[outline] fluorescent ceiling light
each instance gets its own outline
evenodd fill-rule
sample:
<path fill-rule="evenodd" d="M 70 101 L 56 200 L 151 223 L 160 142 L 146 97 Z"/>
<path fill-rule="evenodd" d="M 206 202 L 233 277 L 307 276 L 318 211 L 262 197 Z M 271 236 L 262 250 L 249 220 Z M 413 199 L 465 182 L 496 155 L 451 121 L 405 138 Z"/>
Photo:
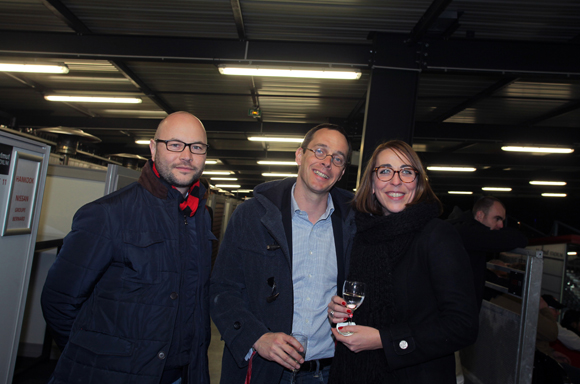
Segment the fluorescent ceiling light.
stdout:
<path fill-rule="evenodd" d="M 205 163 L 207 165 L 214 165 L 218 163 L 218 160 L 206 160 Z"/>
<path fill-rule="evenodd" d="M 238 178 L 234 178 L 220 177 L 212 177 L 209 179 L 213 180 L 226 181 L 238 181 Z"/>
<path fill-rule="evenodd" d="M 540 185 L 559 186 L 564 186 L 568 183 L 561 181 L 530 181 L 529 184 L 534 185 Z"/>
<path fill-rule="evenodd" d="M 290 68 L 278 68 L 252 67 L 243 66 L 239 67 L 227 66 L 219 66 L 219 72 L 224 75 L 253 76 L 279 77 L 300 78 L 340 79 L 343 80 L 358 80 L 361 76 L 361 70 L 344 70 L 322 69 Z"/>
<path fill-rule="evenodd" d="M 237 190 L 233 190 L 230 192 L 237 193 L 249 193 L 253 192 L 253 189 L 239 189 Z"/>
<path fill-rule="evenodd" d="M 272 161 L 260 160 L 262 161 L 257 161 L 257 164 L 262 165 L 291 165 L 295 166 L 298 164 L 294 161 Z"/>
<path fill-rule="evenodd" d="M 495 191 L 504 192 L 508 192 L 512 191 L 512 188 L 494 187 L 483 187 L 482 190 L 487 191 Z"/>
<path fill-rule="evenodd" d="M 285 173 L 262 173 L 262 176 L 267 177 L 295 177 L 299 176 L 297 174 Z"/>
<path fill-rule="evenodd" d="M 141 145 L 148 145 L 150 143 L 150 139 L 138 139 L 140 140 L 135 140 L 135 143 Z"/>
<path fill-rule="evenodd" d="M 500 148 L 504 151 L 519 152 L 542 153 L 570 153 L 574 152 L 574 149 L 568 148 L 558 148 L 552 147 L 554 148 L 544 147 L 536 147 L 514 146 L 504 146 Z"/>
<path fill-rule="evenodd" d="M 572 256 L 576 256 L 577 254 L 577 252 L 575 251 L 571 251 L 567 252 L 567 255 Z"/>
<path fill-rule="evenodd" d="M 567 195 L 563 193 L 542 193 L 541 195 L 544 197 L 566 197 Z"/>
<path fill-rule="evenodd" d="M 22 64 L 0 63 L 0 72 L 15 72 L 38 73 L 50 73 L 65 74 L 69 72 L 69 68 L 65 65 L 61 65 L 55 64 L 52 65 L 48 64 Z"/>
<path fill-rule="evenodd" d="M 448 191 L 448 194 L 457 194 L 470 195 L 474 193 L 470 191 L 469 191 Z"/>
<path fill-rule="evenodd" d="M 203 171 L 203 175 L 230 175 L 235 173 L 232 171 Z"/>
<path fill-rule="evenodd" d="M 301 143 L 303 142 L 303 138 L 278 137 L 256 136 L 254 137 L 248 137 L 249 142 L 250 141 L 260 141 L 281 142 L 290 142 Z"/>
<path fill-rule="evenodd" d="M 46 95 L 45 99 L 50 101 L 73 102 L 79 102 L 102 103 L 122 103 L 135 104 L 142 103 L 142 99 L 135 97 L 101 97 L 79 96 L 70 96 L 50 95 Z"/>
<path fill-rule="evenodd" d="M 241 186 L 242 185 L 230 184 L 216 184 L 216 187 L 221 188 L 240 188 Z"/>
<path fill-rule="evenodd" d="M 441 166 L 431 166 L 427 167 L 427 170 L 434 171 L 443 171 L 462 172 L 471 172 L 476 171 L 476 168 L 470 167 L 461 167 Z"/>

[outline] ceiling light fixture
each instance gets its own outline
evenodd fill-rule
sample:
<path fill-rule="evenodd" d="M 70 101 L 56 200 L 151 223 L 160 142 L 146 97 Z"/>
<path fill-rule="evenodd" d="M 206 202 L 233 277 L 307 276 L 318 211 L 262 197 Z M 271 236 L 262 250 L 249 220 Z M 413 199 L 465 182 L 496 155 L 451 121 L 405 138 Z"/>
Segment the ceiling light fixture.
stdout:
<path fill-rule="evenodd" d="M 267 177 L 295 177 L 299 176 L 297 174 L 285 173 L 262 173 L 262 176 Z"/>
<path fill-rule="evenodd" d="M 529 184 L 534 185 L 540 185 L 559 186 L 564 186 L 568 183 L 561 181 L 530 181 Z"/>
<path fill-rule="evenodd" d="M 472 172 L 476 171 L 476 168 L 470 167 L 462 167 L 442 166 L 429 166 L 428 165 L 427 170 L 434 171 L 441 171 L 462 172 Z"/>
<path fill-rule="evenodd" d="M 69 68 L 63 64 L 26 64 L 4 63 L 0 63 L 0 72 L 14 72 L 37 73 L 48 73 L 65 74 L 69 72 Z"/>
<path fill-rule="evenodd" d="M 218 160 L 206 160 L 205 163 L 207 165 L 216 165 L 218 162 Z"/>
<path fill-rule="evenodd" d="M 232 171 L 203 171 L 202 175 L 230 175 L 235 173 Z"/>
<path fill-rule="evenodd" d="M 577 254 L 577 252 L 575 251 L 571 251 L 567 252 L 567 255 L 572 256 L 576 256 Z"/>
<path fill-rule="evenodd" d="M 483 187 L 482 190 L 487 191 L 507 192 L 513 191 L 512 190 L 512 188 L 496 187 Z"/>
<path fill-rule="evenodd" d="M 209 179 L 213 180 L 226 181 L 238 181 L 238 178 L 234 178 L 220 177 L 212 177 Z"/>
<path fill-rule="evenodd" d="M 300 68 L 279 68 L 269 67 L 271 68 L 252 66 L 253 67 L 245 66 L 231 66 L 221 65 L 217 67 L 222 75 L 253 76 L 276 77 L 303 78 L 336 79 L 343 80 L 356 80 L 360 78 L 362 74 L 360 70 L 348 70 Z"/>
<path fill-rule="evenodd" d="M 141 145 L 148 145 L 150 143 L 150 139 L 139 139 L 134 141 L 136 142 L 134 143 Z"/>
<path fill-rule="evenodd" d="M 50 101 L 71 102 L 78 102 L 101 103 L 118 103 L 137 104 L 142 103 L 142 99 L 135 97 L 103 97 L 81 96 L 69 96 L 51 95 L 47 95 L 43 98 Z"/>
<path fill-rule="evenodd" d="M 278 137 L 257 136 L 253 136 L 255 137 L 248 137 L 249 142 L 250 141 L 259 141 L 280 142 L 290 142 L 301 143 L 303 142 L 303 138 Z"/>
<path fill-rule="evenodd" d="M 230 184 L 216 184 L 216 187 L 221 188 L 240 188 L 241 186 L 242 185 Z"/>
<path fill-rule="evenodd" d="M 540 153 L 573 153 L 574 149 L 570 148 L 542 147 L 537 147 L 515 146 L 504 146 L 500 148 L 504 151 L 517 152 Z"/>
<path fill-rule="evenodd" d="M 253 189 L 239 189 L 237 190 L 233 190 L 230 192 L 237 193 L 249 193 L 253 192 Z"/>
<path fill-rule="evenodd" d="M 448 191 L 448 194 L 460 194 L 467 195 L 471 195 L 474 193 L 471 191 Z"/>
<path fill-rule="evenodd" d="M 295 166 L 298 164 L 294 161 L 272 161 L 260 160 L 262 161 L 257 161 L 257 164 L 262 165 L 284 165 Z"/>
<path fill-rule="evenodd" d="M 567 195 L 563 193 L 542 193 L 541 195 L 544 197 L 566 197 Z"/>

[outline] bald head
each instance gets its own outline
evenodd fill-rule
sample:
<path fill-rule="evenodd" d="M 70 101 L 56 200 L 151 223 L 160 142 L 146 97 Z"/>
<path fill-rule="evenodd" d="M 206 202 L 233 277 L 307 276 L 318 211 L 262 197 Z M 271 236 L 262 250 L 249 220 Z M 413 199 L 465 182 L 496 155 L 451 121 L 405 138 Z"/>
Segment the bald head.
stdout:
<path fill-rule="evenodd" d="M 150 143 L 151 155 L 160 176 L 173 186 L 185 194 L 191 185 L 199 179 L 205 164 L 206 154 L 193 153 L 191 144 L 199 144 L 193 147 L 207 148 L 207 138 L 205 128 L 198 118 L 187 112 L 182 111 L 173 113 L 166 117 L 159 125 L 154 138 Z M 183 150 L 179 151 L 179 142 L 187 144 Z M 168 140 L 174 142 L 167 144 Z"/>
<path fill-rule="evenodd" d="M 164 139 L 160 136 L 162 136 L 166 130 L 170 130 L 176 126 L 183 126 L 187 128 L 188 126 L 192 129 L 197 130 L 202 129 L 204 137 L 206 134 L 203 124 L 197 117 L 190 113 L 185 111 L 179 111 L 173 113 L 169 115 L 160 122 L 156 131 L 154 138 L 157 139 Z M 205 138 L 203 142 L 206 143 L 207 139 Z"/>

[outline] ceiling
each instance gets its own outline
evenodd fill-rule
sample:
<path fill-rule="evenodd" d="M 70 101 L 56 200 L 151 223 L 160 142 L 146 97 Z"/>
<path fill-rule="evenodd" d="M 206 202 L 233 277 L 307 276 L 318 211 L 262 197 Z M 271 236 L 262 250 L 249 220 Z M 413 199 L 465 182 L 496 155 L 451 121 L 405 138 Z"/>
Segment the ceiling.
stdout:
<path fill-rule="evenodd" d="M 71 71 L 65 75 L 0 73 L 0 125 L 57 141 L 57 137 L 37 132 L 38 128 L 60 126 L 80 129 L 99 138 L 101 142 L 80 142 L 81 160 L 105 163 L 112 153 L 149 155 L 147 146 L 135 144 L 135 140 L 151 138 L 160 119 L 173 111 L 186 110 L 198 116 L 206 126 L 210 147 L 208 158 L 220 160 L 205 169 L 233 171 L 241 188 L 250 189 L 269 178 L 263 172 L 296 173 L 296 166 L 260 166 L 257 160 L 293 160 L 296 144 L 265 144 L 246 140 L 253 135 L 301 136 L 317 123 L 331 122 L 343 125 L 353 137 L 355 151 L 361 148 L 368 86 L 373 71 L 380 69 L 410 70 L 419 73 L 414 119 L 413 143 L 426 165 L 464 165 L 478 168 L 472 173 L 429 172 L 430 182 L 447 207 L 456 204 L 467 210 L 485 185 L 512 187 L 510 193 L 495 193 L 508 204 L 508 212 L 543 231 L 553 218 L 580 229 L 573 209 L 580 194 L 580 3 L 576 0 L 537 1 L 401 0 L 277 1 L 247 0 L 0 0 L 0 61 L 29 61 L 65 63 Z M 360 79 L 355 81 L 222 76 L 216 66 L 230 63 L 354 68 L 363 71 Z M 141 104 L 60 103 L 44 100 L 46 94 L 106 96 L 135 96 L 143 99 Z M 528 144 L 572 147 L 577 151 L 568 155 L 527 155 L 502 152 L 502 144 Z M 344 188 L 355 188 L 358 169 L 356 157 L 340 184 Z M 566 180 L 567 186 L 547 188 L 529 185 L 530 180 Z M 566 193 L 568 197 L 555 200 L 541 197 L 542 192 Z M 447 195 L 449 190 L 474 191 L 472 196 Z M 249 108 L 260 107 L 262 118 L 248 116 Z"/>

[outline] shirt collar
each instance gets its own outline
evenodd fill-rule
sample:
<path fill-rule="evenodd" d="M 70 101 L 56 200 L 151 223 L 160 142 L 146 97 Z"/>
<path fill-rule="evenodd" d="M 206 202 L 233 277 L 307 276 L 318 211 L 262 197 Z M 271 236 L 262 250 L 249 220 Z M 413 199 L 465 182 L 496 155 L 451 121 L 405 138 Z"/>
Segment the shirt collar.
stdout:
<path fill-rule="evenodd" d="M 318 219 L 320 220 L 326 220 L 334 211 L 334 206 L 332 198 L 330 194 L 331 193 L 328 193 L 327 200 L 327 206 L 326 210 L 323 215 Z M 294 219 L 294 215 L 299 212 L 302 212 L 295 199 L 294 194 L 296 183 L 292 186 L 291 195 L 291 214 Z"/>

